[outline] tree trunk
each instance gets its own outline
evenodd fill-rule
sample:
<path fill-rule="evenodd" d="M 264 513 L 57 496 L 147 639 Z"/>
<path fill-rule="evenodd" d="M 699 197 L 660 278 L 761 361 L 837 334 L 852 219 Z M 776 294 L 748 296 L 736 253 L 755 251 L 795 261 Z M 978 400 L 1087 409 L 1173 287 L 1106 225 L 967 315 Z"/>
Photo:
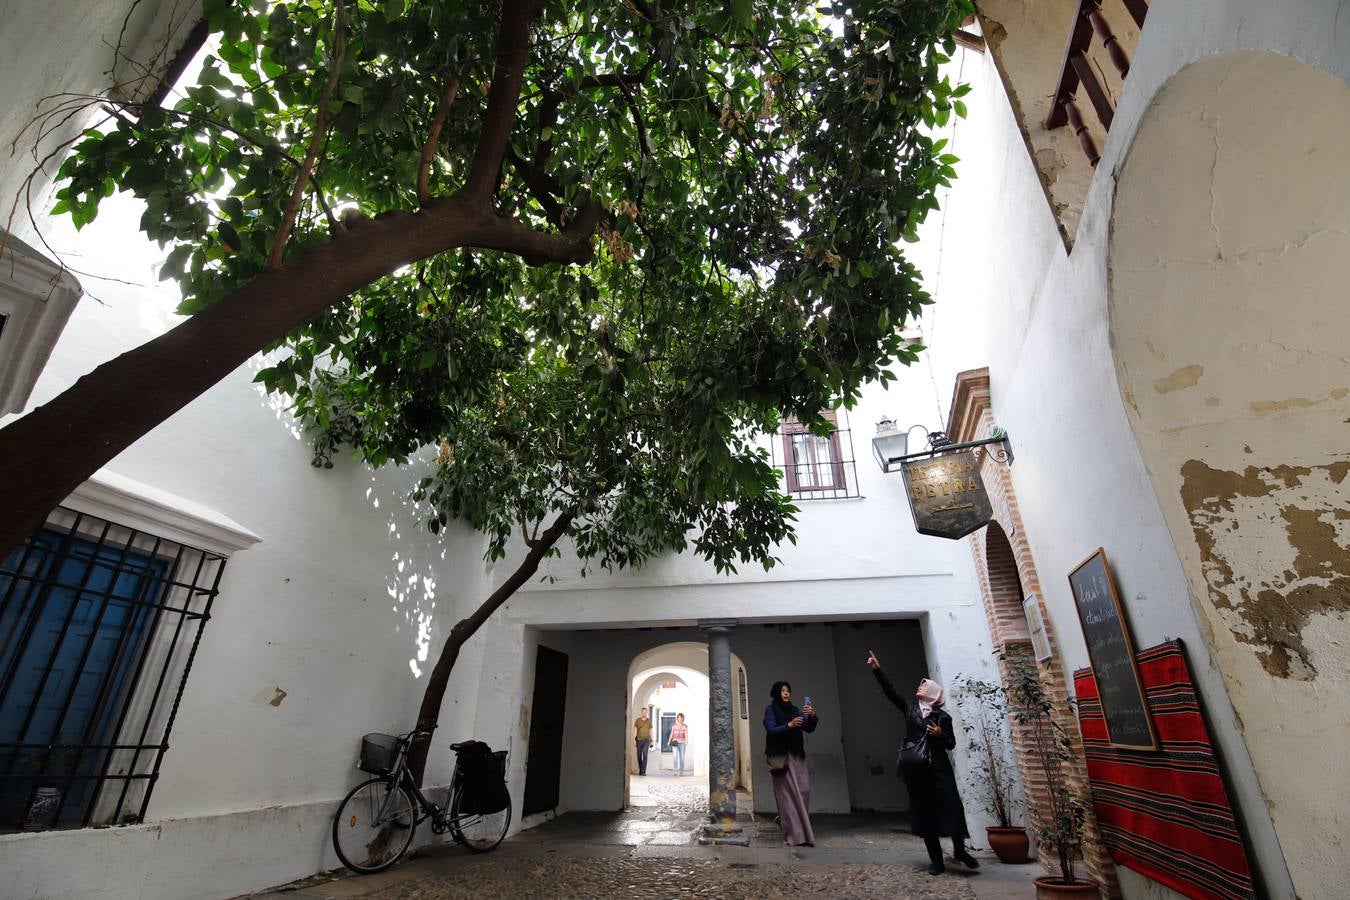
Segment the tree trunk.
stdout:
<path fill-rule="evenodd" d="M 567 530 L 574 516 L 570 511 L 563 514 L 531 543 L 529 551 L 515 571 L 468 617 L 457 623 L 452 629 L 433 669 L 425 690 L 416 725 L 417 729 L 434 729 L 437 724 L 449 678 L 462 647 L 481 627 L 493 613 L 522 586 L 536 572 L 541 561 Z M 418 786 L 422 784 L 431 738 L 423 735 L 413 742 L 408 757 L 411 772 Z"/>

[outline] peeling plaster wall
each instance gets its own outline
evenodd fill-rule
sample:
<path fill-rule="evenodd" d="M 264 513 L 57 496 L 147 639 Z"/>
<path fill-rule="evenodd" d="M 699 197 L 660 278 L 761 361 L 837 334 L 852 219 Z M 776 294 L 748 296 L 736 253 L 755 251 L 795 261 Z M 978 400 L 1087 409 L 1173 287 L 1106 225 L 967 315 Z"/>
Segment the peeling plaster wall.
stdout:
<path fill-rule="evenodd" d="M 1350 311 L 1343 292 L 1350 281 L 1350 173 L 1343 150 L 1350 142 L 1350 88 L 1339 78 L 1286 56 L 1247 52 L 1212 56 L 1181 71 L 1156 98 L 1139 131 L 1120 175 L 1112 241 L 1112 327 L 1122 386 L 1141 449 L 1207 625 L 1297 889 L 1306 898 L 1342 893 L 1350 761 L 1344 753 L 1320 753 L 1316 778 L 1290 763 L 1315 749 L 1350 745 L 1350 482 Z"/>
<path fill-rule="evenodd" d="M 1094 171 L 1070 126 L 1049 129 L 1044 126 L 1051 110 L 1071 25 L 1075 20 L 1080 0 L 982 0 L 977 4 L 981 29 L 1012 109 L 1066 245 L 1072 246 Z M 1108 3 L 1103 10 L 1120 47 L 1132 55 L 1139 38 L 1139 30 L 1121 3 Z M 1095 34 L 1087 55 L 1109 97 L 1119 99 L 1123 82 Z M 1105 133 L 1084 90 L 1077 93 L 1079 107 L 1100 151 Z"/>
<path fill-rule="evenodd" d="M 1273 780 L 1304 778 L 1325 797 L 1345 797 L 1344 782 L 1306 773 L 1296 762 L 1326 748 L 1306 745 L 1274 763 L 1262 757 L 1255 767 L 1247 743 L 1294 727 L 1288 720 L 1255 721 L 1235 711 L 1223 670 L 1230 666 L 1191 594 L 1209 591 L 1182 558 L 1195 540 L 1183 511 L 1179 531 L 1158 500 L 1178 505 L 1181 459 L 1169 470 L 1176 485 L 1157 492 L 1122 396 L 1114 359 L 1108 307 L 1108 247 L 1117 172 L 1151 101 L 1170 79 L 1192 62 L 1236 49 L 1264 50 L 1301 60 L 1342 80 L 1350 79 L 1350 4 L 1330 0 L 1189 0 L 1157 0 L 1151 9 L 1070 253 L 1065 251 L 992 59 L 965 68 L 974 85 L 970 118 L 957 126 L 958 179 L 945 203 L 946 243 L 928 356 L 942 393 L 957 371 L 989 366 L 995 421 L 1010 432 L 1017 457 L 1011 471 L 1065 669 L 1087 665 L 1087 655 L 1065 575 L 1100 544 L 1109 552 L 1127 617 L 1140 647 L 1175 636 L 1185 640 L 1216 744 L 1234 785 L 1234 799 L 1267 890 L 1275 898 L 1295 895 L 1289 869 L 1304 866 L 1305 855 L 1292 855 L 1271 817 L 1267 792 Z M 1206 361 L 1179 355 L 1136 385 L 1159 402 L 1199 392 L 1203 404 L 1210 374 L 1185 369 Z M 1325 828 L 1316 836 L 1295 839 L 1323 861 L 1301 871 L 1298 890 L 1306 897 L 1336 896 L 1344 877 L 1329 878 L 1327 864 L 1339 852 Z M 1265 393 L 1245 401 L 1317 400 L 1323 423 L 1341 428 L 1346 415 L 1330 416 L 1339 382 L 1315 390 Z M 1311 458 L 1209 459 L 1213 468 L 1245 475 L 1247 466 L 1325 467 L 1336 461 L 1323 454 Z M 1161 896 L 1167 892 L 1122 869 L 1121 886 L 1127 898 Z M 1330 115 L 1325 107 L 1269 121 L 1271 132 Z M 1304 638 L 1340 640 L 1315 612 Z M 1301 157 L 1266 168 L 1263 179 L 1305 170 Z M 1207 204 L 1191 228 L 1200 235 L 1211 234 Z M 1251 646 L 1242 645 L 1260 679 L 1270 679 Z M 1326 187 L 1310 176 L 1296 181 L 1298 194 Z M 1288 290 L 1270 293 L 1267 307 L 1279 309 Z M 1262 231 L 1267 216 L 1250 216 L 1248 228 Z M 1325 491 L 1332 472 L 1311 471 Z M 1336 721 L 1319 709 L 1314 720 L 1331 728 Z M 1333 156 L 1344 153 L 1340 140 L 1323 146 Z M 1301 424 L 1286 440 L 1309 440 Z M 930 249 L 939 243 L 935 228 L 924 238 Z M 1195 161 L 1173 157 L 1169 162 L 1185 169 Z M 1268 418 L 1288 413 L 1260 406 Z M 1323 312 L 1344 307 L 1343 294 Z M 1323 656 L 1345 653 L 1327 643 Z M 1346 746 L 1344 731 L 1329 746 Z M 1204 155 L 1205 178 L 1214 159 Z M 1264 362 L 1251 367 L 1265 379 Z"/>

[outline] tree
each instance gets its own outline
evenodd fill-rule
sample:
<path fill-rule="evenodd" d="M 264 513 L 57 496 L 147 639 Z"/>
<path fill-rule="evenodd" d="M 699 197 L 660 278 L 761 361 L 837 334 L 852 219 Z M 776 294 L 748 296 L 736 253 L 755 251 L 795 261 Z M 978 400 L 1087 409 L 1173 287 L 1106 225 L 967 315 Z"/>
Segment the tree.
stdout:
<path fill-rule="evenodd" d="M 516 0 L 428 3 L 206 1 L 204 8 L 219 45 L 195 85 L 171 107 L 72 97 L 47 111 L 57 117 L 94 102 L 110 117 L 84 135 L 60 170 L 57 209 L 83 225 L 114 190 L 127 189 L 147 203 L 142 231 L 172 248 L 163 275 L 178 280 L 190 318 L 167 334 L 95 370 L 55 400 L 0 430 L 0 465 L 28 476 L 0 484 L 0 552 L 18 543 L 86 476 L 259 350 L 286 347 L 290 352 L 261 376 L 315 430 L 319 463 L 348 443 L 370 464 L 403 463 L 428 444 L 443 447 L 436 474 L 421 488 L 438 526 L 454 514 L 490 533 L 495 555 L 523 522 L 529 555 L 503 589 L 522 584 L 563 534 L 599 565 L 630 565 L 687 541 L 722 568 L 744 559 L 771 562 L 771 546 L 789 534 L 791 510 L 748 437 L 788 413 L 824 429 L 819 412 L 916 355 L 898 329 L 928 299 L 896 243 L 913 237 L 957 161 L 922 129 L 964 113 L 961 95 L 938 71 L 970 0 L 875 0 L 817 8 L 794 0 L 731 4 Z M 510 593 L 508 589 L 452 630 L 454 651 Z"/>

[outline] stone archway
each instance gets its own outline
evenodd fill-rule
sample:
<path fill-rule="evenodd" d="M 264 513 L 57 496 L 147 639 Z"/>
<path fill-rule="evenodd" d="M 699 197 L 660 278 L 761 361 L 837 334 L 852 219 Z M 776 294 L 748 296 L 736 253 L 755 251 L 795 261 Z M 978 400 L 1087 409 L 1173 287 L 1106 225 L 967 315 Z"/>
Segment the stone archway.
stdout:
<path fill-rule="evenodd" d="M 708 740 L 708 679 L 706 673 L 690 667 L 663 664 L 636 672 L 632 677 L 629 706 L 634 718 L 641 707 L 649 707 L 654 725 L 654 742 L 648 764 L 648 771 L 658 773 L 666 771 L 672 761 L 671 754 L 661 752 L 662 716 L 684 714 L 692 740 L 686 764 L 687 774 L 706 779 Z M 629 776 L 636 770 L 635 750 L 629 747 Z"/>
<path fill-rule="evenodd" d="M 1119 174 L 1110 241 L 1110 326 L 1114 360 L 1126 409 L 1246 742 L 1297 891 L 1309 897 L 1343 880 L 1344 860 L 1325 835 L 1343 832 L 1342 792 L 1326 787 L 1350 783 L 1350 756 L 1323 753 L 1315 779 L 1291 763 L 1315 747 L 1341 747 L 1350 707 L 1350 479 L 1350 303 L 1350 169 L 1343 160 L 1350 140 L 1350 88 L 1337 77 L 1289 57 L 1245 51 L 1209 57 L 1182 69 L 1152 101 Z"/>
<path fill-rule="evenodd" d="M 652 647 L 638 654 L 629 664 L 625 722 L 631 723 L 642 705 L 649 687 L 663 673 L 669 673 L 699 688 L 706 705 L 709 692 L 709 675 L 708 644 L 694 641 L 677 641 Z M 749 794 L 753 793 L 752 777 L 753 767 L 748 720 L 739 714 L 734 717 L 735 771 L 736 786 Z M 711 746 L 709 712 L 706 708 L 698 711 L 690 710 L 691 739 L 696 733 L 702 735 L 706 745 L 691 752 L 698 776 L 706 779 L 709 774 L 708 753 Z M 747 682 L 746 665 L 737 653 L 730 653 L 730 660 L 733 691 L 738 709 L 741 705 L 738 688 Z M 636 766 L 635 751 L 630 740 L 624 770 L 624 797 L 626 803 L 630 793 L 629 779 Z"/>

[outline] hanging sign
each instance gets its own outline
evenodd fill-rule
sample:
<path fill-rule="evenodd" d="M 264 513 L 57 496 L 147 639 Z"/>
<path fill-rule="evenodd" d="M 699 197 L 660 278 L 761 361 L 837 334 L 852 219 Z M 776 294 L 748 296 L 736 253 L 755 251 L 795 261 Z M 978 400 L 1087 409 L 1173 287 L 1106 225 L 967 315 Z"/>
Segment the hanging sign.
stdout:
<path fill-rule="evenodd" d="M 906 490 L 917 531 L 922 534 L 953 539 L 962 538 L 988 523 L 992 518 L 992 508 L 972 449 L 901 463 Z"/>

